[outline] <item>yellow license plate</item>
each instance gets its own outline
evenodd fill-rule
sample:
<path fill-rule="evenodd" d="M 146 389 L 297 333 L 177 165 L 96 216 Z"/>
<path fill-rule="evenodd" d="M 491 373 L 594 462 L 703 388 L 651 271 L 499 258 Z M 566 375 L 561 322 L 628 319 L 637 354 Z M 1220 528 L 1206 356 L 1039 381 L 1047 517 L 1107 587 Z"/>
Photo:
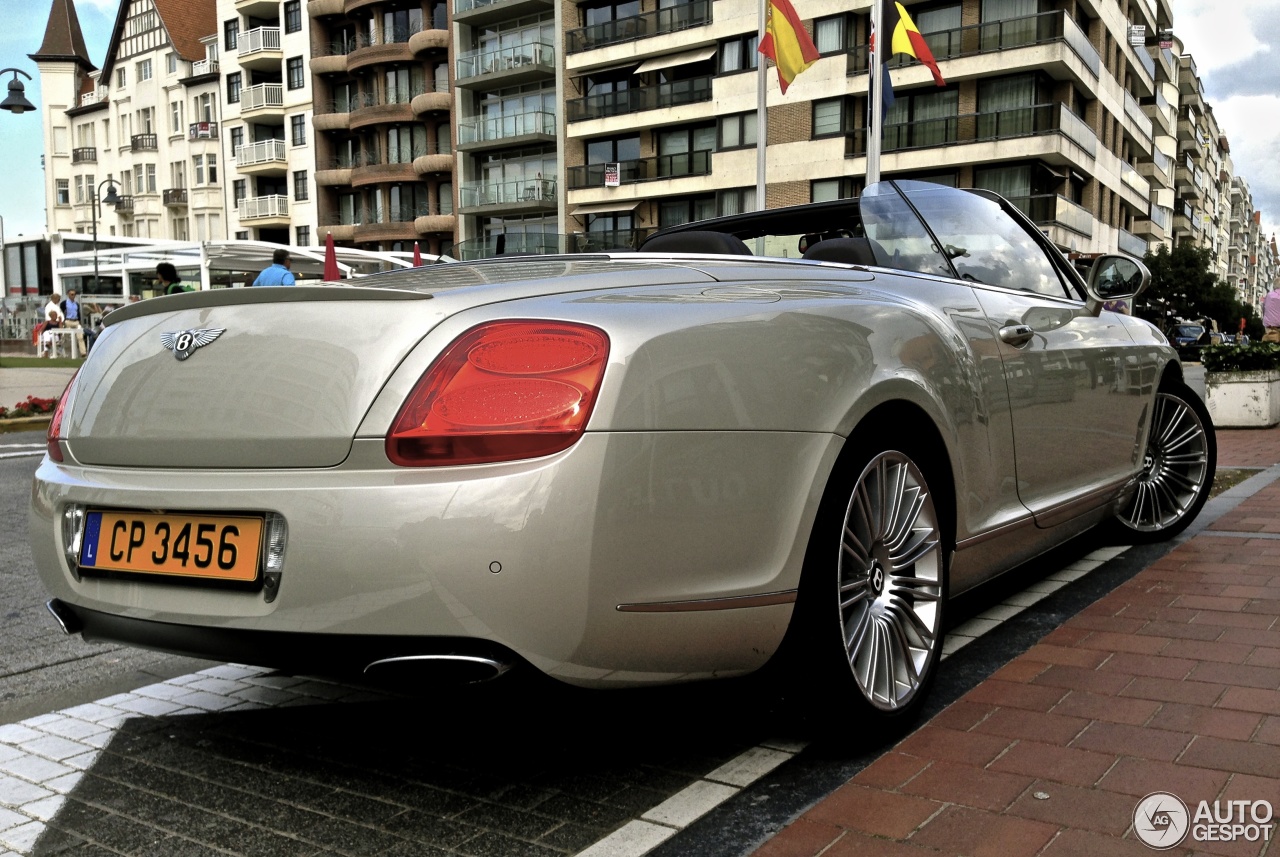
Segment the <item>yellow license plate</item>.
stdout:
<path fill-rule="evenodd" d="M 263 518 L 247 516 L 212 516 L 181 514 L 164 514 L 111 510 L 89 510 L 86 516 L 80 559 L 81 570 L 121 571 L 171 576 L 245 582 L 252 582 L 258 579 Z"/>

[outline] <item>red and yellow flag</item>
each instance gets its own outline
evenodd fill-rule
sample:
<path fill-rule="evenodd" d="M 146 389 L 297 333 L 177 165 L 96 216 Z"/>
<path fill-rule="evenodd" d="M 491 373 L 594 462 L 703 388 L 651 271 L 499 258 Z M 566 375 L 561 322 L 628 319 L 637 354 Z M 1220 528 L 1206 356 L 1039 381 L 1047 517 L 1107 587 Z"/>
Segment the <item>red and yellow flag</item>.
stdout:
<path fill-rule="evenodd" d="M 902 4 L 893 0 L 886 0 L 883 15 L 884 28 L 889 37 L 887 41 L 888 49 L 882 57 L 882 62 L 887 62 L 889 58 L 897 54 L 906 54 L 915 58 L 929 68 L 937 85 L 942 86 L 946 85 L 930 49 L 923 36 Z"/>
<path fill-rule="evenodd" d="M 796 77 L 816 61 L 820 54 L 789 0 L 769 0 L 767 8 L 766 32 L 757 52 L 773 60 L 777 68 L 780 88 L 783 95 Z"/>

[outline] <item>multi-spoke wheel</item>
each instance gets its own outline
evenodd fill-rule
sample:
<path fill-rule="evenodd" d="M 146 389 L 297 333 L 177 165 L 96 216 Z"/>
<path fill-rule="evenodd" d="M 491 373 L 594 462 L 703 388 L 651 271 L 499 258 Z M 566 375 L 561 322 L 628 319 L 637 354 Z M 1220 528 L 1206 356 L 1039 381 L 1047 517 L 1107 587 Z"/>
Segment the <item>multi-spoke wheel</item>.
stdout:
<path fill-rule="evenodd" d="M 1156 397 L 1148 440 L 1134 494 L 1118 514 L 1116 520 L 1129 539 L 1153 541 L 1171 537 L 1188 526 L 1203 506 L 1212 487 L 1216 464 L 1216 439 L 1207 409 L 1195 393 L 1185 388 L 1161 390 Z"/>
<path fill-rule="evenodd" d="M 850 462 L 833 477 L 811 542 L 798 616 L 803 625 L 809 669 L 804 671 L 812 693 L 829 704 L 824 715 L 842 729 L 861 713 L 896 719 L 910 718 L 918 708 L 936 668 L 941 649 L 947 550 L 937 504 L 923 470 L 909 452 L 882 449 Z"/>

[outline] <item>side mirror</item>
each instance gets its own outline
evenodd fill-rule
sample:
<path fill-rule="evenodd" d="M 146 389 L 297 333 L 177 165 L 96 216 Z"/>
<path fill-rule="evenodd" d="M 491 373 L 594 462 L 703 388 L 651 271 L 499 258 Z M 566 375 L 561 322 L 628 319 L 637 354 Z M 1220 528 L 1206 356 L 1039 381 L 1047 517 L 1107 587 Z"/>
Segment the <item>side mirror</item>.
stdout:
<path fill-rule="evenodd" d="M 1130 301 L 1138 296 L 1150 283 L 1150 272 L 1141 262 L 1128 256 L 1113 254 L 1106 254 L 1096 258 L 1089 272 L 1086 282 L 1087 299 L 1086 310 L 1096 317 L 1109 303 Z"/>

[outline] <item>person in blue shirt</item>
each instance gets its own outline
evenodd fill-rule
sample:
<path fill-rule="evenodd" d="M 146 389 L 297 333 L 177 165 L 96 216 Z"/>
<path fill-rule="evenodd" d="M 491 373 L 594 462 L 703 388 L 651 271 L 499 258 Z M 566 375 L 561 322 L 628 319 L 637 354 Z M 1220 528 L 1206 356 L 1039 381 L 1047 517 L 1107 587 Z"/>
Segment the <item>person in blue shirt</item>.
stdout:
<path fill-rule="evenodd" d="M 63 318 L 62 326 L 76 330 L 77 343 L 81 354 L 87 354 L 87 346 L 81 322 L 81 306 L 77 299 L 77 291 L 73 289 L 67 292 L 67 298 L 60 303 L 60 307 Z"/>
<path fill-rule="evenodd" d="M 295 286 L 295 278 L 290 270 L 291 258 L 289 251 L 283 248 L 273 251 L 273 264 L 261 272 L 255 280 L 252 285 L 256 287 L 263 286 Z"/>

